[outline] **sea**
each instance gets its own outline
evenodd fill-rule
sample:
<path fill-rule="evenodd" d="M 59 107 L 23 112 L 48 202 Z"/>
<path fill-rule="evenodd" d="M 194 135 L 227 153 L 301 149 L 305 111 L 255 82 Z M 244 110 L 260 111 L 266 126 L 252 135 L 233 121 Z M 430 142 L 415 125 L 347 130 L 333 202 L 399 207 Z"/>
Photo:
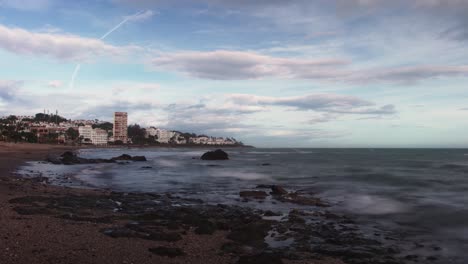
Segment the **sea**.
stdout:
<path fill-rule="evenodd" d="M 313 195 L 331 204 L 329 211 L 351 216 L 368 232 L 388 232 L 395 235 L 406 254 L 437 255 L 437 261 L 428 263 L 468 263 L 468 150 L 458 149 L 316 149 L 224 148 L 231 160 L 221 161 L 205 161 L 198 158 L 209 149 L 195 148 L 101 148 L 79 150 L 79 156 L 87 158 L 110 158 L 124 154 L 147 156 L 148 162 L 132 162 L 123 164 L 53 165 L 41 161 L 31 162 L 19 169 L 18 173 L 29 176 L 48 176 L 53 184 L 84 188 L 96 188 L 127 192 L 142 192 L 169 193 L 187 197 L 199 198 L 208 203 L 234 204 L 287 213 L 292 208 L 315 210 L 309 207 L 276 202 L 272 200 L 245 202 L 238 196 L 241 190 L 253 190 L 258 184 L 277 184 L 288 190 Z"/>

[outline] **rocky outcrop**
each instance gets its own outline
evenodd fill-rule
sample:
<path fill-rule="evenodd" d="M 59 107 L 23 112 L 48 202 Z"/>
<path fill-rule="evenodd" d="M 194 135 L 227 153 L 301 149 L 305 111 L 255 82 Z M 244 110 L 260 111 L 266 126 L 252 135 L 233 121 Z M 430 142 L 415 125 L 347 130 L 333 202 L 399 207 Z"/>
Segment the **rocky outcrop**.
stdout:
<path fill-rule="evenodd" d="M 217 150 L 204 153 L 201 157 L 202 160 L 228 160 L 229 158 L 228 154 L 222 150 L 221 149 L 217 149 Z"/>
<path fill-rule="evenodd" d="M 65 151 L 61 156 L 57 157 L 50 156 L 45 160 L 48 162 L 59 165 L 67 165 L 84 164 L 107 163 L 113 163 L 119 161 L 147 161 L 146 157 L 142 156 L 133 156 L 126 154 L 116 157 L 109 159 L 88 159 L 79 157 L 76 153 L 69 151 Z"/>

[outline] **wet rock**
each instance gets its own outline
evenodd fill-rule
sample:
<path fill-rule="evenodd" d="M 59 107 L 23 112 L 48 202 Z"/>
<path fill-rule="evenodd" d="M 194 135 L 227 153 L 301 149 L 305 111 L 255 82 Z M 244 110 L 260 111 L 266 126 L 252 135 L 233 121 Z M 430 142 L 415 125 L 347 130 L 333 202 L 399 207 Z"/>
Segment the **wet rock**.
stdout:
<path fill-rule="evenodd" d="M 271 194 L 274 195 L 287 195 L 288 193 L 283 187 L 275 185 L 273 185 L 272 187 L 271 185 L 271 190 L 272 190 Z"/>
<path fill-rule="evenodd" d="M 132 159 L 132 161 L 143 162 L 143 161 L 147 161 L 146 157 L 144 156 L 133 156 Z"/>
<path fill-rule="evenodd" d="M 266 192 L 262 191 L 242 191 L 239 193 L 240 197 L 247 198 L 261 199 L 265 199 L 268 195 Z"/>
<path fill-rule="evenodd" d="M 241 256 L 238 261 L 237 264 L 283 264 L 283 262 L 280 255 L 279 254 L 271 253 L 261 253 L 256 255 L 250 256 Z"/>
<path fill-rule="evenodd" d="M 202 160 L 228 160 L 229 158 L 227 153 L 220 149 L 218 149 L 214 151 L 209 151 L 203 154 L 201 157 Z"/>
<path fill-rule="evenodd" d="M 299 195 L 298 193 L 288 193 L 290 194 L 279 196 L 275 198 L 283 202 L 287 202 L 302 205 L 316 206 L 323 207 L 329 207 L 330 205 L 326 203 L 319 198 L 306 196 Z"/>
<path fill-rule="evenodd" d="M 275 212 L 268 210 L 266 212 L 265 210 L 264 216 L 268 216 L 266 217 L 273 216 L 281 216 L 282 214 L 278 212 Z"/>
<path fill-rule="evenodd" d="M 128 161 L 132 160 L 132 156 L 127 154 L 122 154 L 122 155 L 115 157 L 111 158 L 111 160 L 113 160 L 118 161 L 116 160 L 123 161 Z"/>
<path fill-rule="evenodd" d="M 185 254 L 182 249 L 178 248 L 174 248 L 164 247 L 160 246 L 162 247 L 152 248 L 147 249 L 152 253 L 155 254 L 162 256 L 166 256 L 172 258 L 174 258 L 180 256 L 184 256 Z"/>

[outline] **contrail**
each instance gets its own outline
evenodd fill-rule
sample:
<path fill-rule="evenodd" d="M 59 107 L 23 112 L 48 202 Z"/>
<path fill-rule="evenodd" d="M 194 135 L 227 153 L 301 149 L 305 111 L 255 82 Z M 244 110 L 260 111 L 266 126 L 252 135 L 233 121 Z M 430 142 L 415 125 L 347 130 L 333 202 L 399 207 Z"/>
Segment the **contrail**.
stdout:
<path fill-rule="evenodd" d="M 143 13 L 145 11 L 140 11 L 126 18 L 114 27 L 108 31 L 102 36 L 101 35 L 100 40 L 103 40 L 113 32 L 118 29 L 127 22 L 133 18 L 134 18 Z M 72 89 L 74 88 L 74 83 L 77 76 L 80 70 L 81 66 L 81 64 L 77 64 L 73 73 L 70 81 L 69 88 Z"/>

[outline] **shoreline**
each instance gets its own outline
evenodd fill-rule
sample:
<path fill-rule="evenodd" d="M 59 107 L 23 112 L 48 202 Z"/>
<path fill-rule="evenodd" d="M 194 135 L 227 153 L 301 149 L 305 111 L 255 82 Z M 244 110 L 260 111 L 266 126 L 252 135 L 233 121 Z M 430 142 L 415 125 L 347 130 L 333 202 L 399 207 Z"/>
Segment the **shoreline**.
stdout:
<path fill-rule="evenodd" d="M 129 193 L 120 193 L 99 189 L 81 189 L 48 185 L 44 179 L 25 179 L 11 174 L 12 170 L 28 161 L 45 159 L 47 155 L 56 155 L 68 150 L 76 150 L 80 147 L 55 147 L 33 144 L 0 144 L 0 208 L 4 213 L 0 219 L 0 233 L 5 234 L 0 240 L 5 247 L 0 257 L 7 264 L 31 263 L 32 258 L 35 263 L 187 263 L 309 263 L 319 264 L 372 263 L 363 261 L 381 260 L 385 257 L 393 263 L 402 263 L 382 246 L 359 237 L 349 218 L 317 210 L 316 217 L 299 210 L 292 210 L 279 222 L 265 219 L 280 217 L 273 212 L 265 212 L 237 206 L 208 205 L 199 200 L 191 200 L 169 194 Z M 312 233 L 326 240 L 318 246 L 309 247 L 307 240 Z M 266 244 L 265 239 L 284 246 L 288 248 L 272 248 Z M 313 225 L 305 223 L 306 217 L 314 217 L 321 222 Z M 345 246 L 335 247 L 325 239 L 341 241 Z M 355 248 L 362 250 L 363 246 L 368 252 L 359 255 Z M 352 241 L 361 241 L 354 246 Z"/>

